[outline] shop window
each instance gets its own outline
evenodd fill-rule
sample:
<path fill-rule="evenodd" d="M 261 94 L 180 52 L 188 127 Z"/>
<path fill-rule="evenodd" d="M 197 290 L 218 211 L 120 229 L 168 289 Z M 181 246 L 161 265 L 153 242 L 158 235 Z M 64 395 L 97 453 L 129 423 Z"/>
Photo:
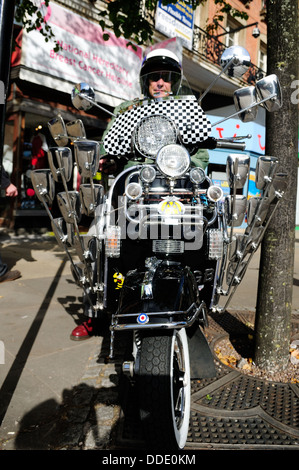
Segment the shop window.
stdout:
<path fill-rule="evenodd" d="M 237 45 L 239 44 L 240 36 L 238 31 L 236 32 L 234 31 L 238 28 L 242 26 L 241 25 L 232 19 L 228 18 L 226 29 L 227 32 L 229 33 L 225 35 L 225 45 L 228 47 L 232 46 Z"/>

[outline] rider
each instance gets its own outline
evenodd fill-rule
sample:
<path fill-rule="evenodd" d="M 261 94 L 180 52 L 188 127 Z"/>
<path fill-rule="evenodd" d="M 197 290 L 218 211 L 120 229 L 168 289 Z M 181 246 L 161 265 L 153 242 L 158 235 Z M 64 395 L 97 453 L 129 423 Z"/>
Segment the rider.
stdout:
<path fill-rule="evenodd" d="M 177 55 L 168 49 L 160 48 L 148 53 L 140 69 L 139 78 L 141 90 L 144 98 L 153 99 L 165 98 L 170 95 L 175 96 L 177 95 L 181 86 L 183 78 L 183 70 Z M 133 160 L 124 162 L 120 159 L 117 163 L 106 157 L 100 160 L 100 164 L 99 171 L 110 174 L 115 173 L 136 164 Z M 207 149 L 199 149 L 196 154 L 191 156 L 191 162 L 193 166 L 200 167 L 205 169 L 209 162 L 209 155 Z M 114 111 L 115 115 L 132 108 L 134 104 L 132 101 L 126 101 L 117 106 Z M 113 124 L 115 117 L 109 123 L 103 135 L 103 140 Z"/>
<path fill-rule="evenodd" d="M 140 72 L 140 82 L 141 90 L 145 98 L 152 99 L 160 99 L 172 95 L 176 95 L 181 85 L 183 77 L 182 67 L 176 54 L 166 49 L 157 49 L 150 52 L 143 63 Z M 84 340 L 97 333 L 99 326 L 99 319 L 94 317 L 87 320 L 74 329 L 71 334 L 71 339 L 76 340 Z M 118 162 L 112 161 L 107 157 L 100 159 L 99 172 L 111 174 L 116 173 L 129 166 L 136 165 L 135 161 L 125 161 L 119 160 Z M 209 161 L 209 155 L 206 149 L 199 149 L 196 154 L 191 156 L 191 161 L 192 165 L 205 169 Z M 126 101 L 115 108 L 114 113 L 116 115 L 133 107 L 134 103 L 131 101 Z M 114 117 L 109 123 L 103 135 L 103 139 L 113 124 Z M 90 316 L 88 310 L 86 315 Z"/>

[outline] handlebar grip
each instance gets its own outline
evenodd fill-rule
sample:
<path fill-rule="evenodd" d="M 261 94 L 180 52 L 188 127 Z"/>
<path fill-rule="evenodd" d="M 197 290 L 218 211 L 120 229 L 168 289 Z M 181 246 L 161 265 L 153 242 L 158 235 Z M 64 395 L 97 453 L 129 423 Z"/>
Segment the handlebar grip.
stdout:
<path fill-rule="evenodd" d="M 243 151 L 246 147 L 246 143 L 244 142 L 227 140 L 223 139 L 219 139 L 219 140 L 213 137 L 209 137 L 198 145 L 197 148 L 202 148 L 210 150 L 217 148 L 219 148 L 237 150 Z"/>
<path fill-rule="evenodd" d="M 221 148 L 228 149 L 244 151 L 246 147 L 246 143 L 244 142 L 237 142 L 225 141 L 221 141 L 217 140 L 216 147 L 217 148 Z"/>

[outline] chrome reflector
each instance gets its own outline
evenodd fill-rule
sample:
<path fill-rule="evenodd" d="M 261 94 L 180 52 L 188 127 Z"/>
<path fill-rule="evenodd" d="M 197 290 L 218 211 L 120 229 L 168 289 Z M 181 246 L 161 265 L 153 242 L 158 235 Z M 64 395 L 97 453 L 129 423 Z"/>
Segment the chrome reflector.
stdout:
<path fill-rule="evenodd" d="M 208 230 L 209 253 L 209 259 L 220 259 L 222 255 L 223 247 L 223 234 L 221 230 L 215 229 L 212 229 Z"/>
<path fill-rule="evenodd" d="M 116 258 L 120 257 L 120 252 L 121 232 L 121 228 L 117 226 L 111 226 L 106 229 L 105 236 L 105 253 L 107 257 Z"/>
<path fill-rule="evenodd" d="M 184 241 L 179 240 L 175 240 L 169 239 L 171 240 L 153 240 L 153 250 L 154 252 L 165 253 L 173 253 L 171 254 L 180 253 L 184 253 Z"/>

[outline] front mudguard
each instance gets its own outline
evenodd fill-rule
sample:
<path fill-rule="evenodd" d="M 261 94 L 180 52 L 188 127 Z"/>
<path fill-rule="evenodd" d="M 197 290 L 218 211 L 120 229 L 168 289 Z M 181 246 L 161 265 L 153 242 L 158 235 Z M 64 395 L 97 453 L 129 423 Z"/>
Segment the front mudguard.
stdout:
<path fill-rule="evenodd" d="M 128 314 L 128 322 L 132 323 L 132 319 L 136 313 L 135 320 L 140 332 L 149 333 L 147 327 L 143 330 L 137 322 L 138 314 L 145 313 L 152 321 L 150 334 L 154 334 L 155 324 L 161 325 L 161 317 L 153 315 L 151 319 L 151 313 L 162 312 L 183 311 L 187 311 L 192 304 L 201 305 L 196 281 L 192 272 L 187 267 L 176 264 L 171 265 L 162 262 L 157 268 L 151 282 L 152 298 L 143 298 L 145 277 L 146 272 L 142 272 L 135 270 L 127 273 L 120 297 L 118 312 L 121 316 L 118 321 L 124 321 Z M 206 309 L 202 308 L 196 322 L 191 327 L 186 329 L 188 339 L 190 360 L 191 378 L 195 379 L 215 377 L 216 373 L 213 356 L 206 339 L 201 328 L 207 325 Z M 145 328 L 150 325 L 144 325 Z M 167 330 L 167 322 L 165 328 Z"/>
<path fill-rule="evenodd" d="M 192 304 L 199 306 L 200 302 L 196 280 L 190 269 L 177 263 L 161 262 L 149 277 L 147 271 L 134 270 L 127 273 L 122 289 L 119 302 L 118 313 L 123 315 L 141 312 L 147 313 L 158 312 L 187 311 Z"/>

